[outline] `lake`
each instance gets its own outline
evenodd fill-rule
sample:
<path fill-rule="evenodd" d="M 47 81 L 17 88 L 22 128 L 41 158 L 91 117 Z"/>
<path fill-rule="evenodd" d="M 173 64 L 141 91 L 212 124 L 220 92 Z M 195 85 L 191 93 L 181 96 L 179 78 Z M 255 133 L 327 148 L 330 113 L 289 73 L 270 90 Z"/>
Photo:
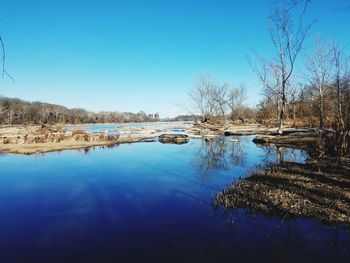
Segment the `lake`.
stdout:
<path fill-rule="evenodd" d="M 310 219 L 287 219 L 250 213 L 244 209 L 228 212 L 213 208 L 212 201 L 216 194 L 232 183 L 245 177 L 258 166 L 268 162 L 276 162 L 282 157 L 276 149 L 259 147 L 251 142 L 252 136 L 220 138 L 207 142 L 200 139 L 194 139 L 183 145 L 162 144 L 158 142 L 118 145 L 120 146 L 60 152 L 27 156 L 4 154 L 0 155 L 0 262 L 229 262 L 347 262 L 350 255 L 350 229 L 341 225 L 332 226 Z M 305 162 L 307 153 L 297 150 L 286 149 L 282 158 L 298 162 Z"/>

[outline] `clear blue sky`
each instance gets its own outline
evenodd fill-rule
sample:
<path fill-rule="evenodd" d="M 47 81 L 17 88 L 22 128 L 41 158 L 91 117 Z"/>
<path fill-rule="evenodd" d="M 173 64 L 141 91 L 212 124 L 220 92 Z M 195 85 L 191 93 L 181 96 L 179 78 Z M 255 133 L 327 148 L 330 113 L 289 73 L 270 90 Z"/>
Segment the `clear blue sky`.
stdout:
<path fill-rule="evenodd" d="M 182 0 L 138 0 L 97 0 L 93 1 L 85 0 L 0 0 L 0 32 L 6 44 L 8 71 L 16 78 L 14 83 L 7 79 L 0 79 L 0 94 L 10 97 L 17 97 L 27 100 L 37 100 L 60 104 L 70 107 L 81 107 L 94 111 L 104 110 L 160 112 L 161 116 L 174 116 L 185 112 L 174 104 L 188 104 L 187 92 L 192 87 L 195 76 L 202 73 L 212 73 L 218 80 L 237 84 L 244 82 L 248 89 L 248 104 L 253 105 L 259 101 L 261 91 L 255 77 L 251 72 L 246 56 L 255 50 L 268 58 L 271 53 L 271 45 L 268 33 L 268 18 L 271 0 L 226 1 Z M 306 45 L 306 52 L 311 49 L 316 36 L 320 36 L 325 40 L 332 38 L 337 39 L 343 48 L 350 54 L 350 10 L 343 10 L 345 6 L 350 6 L 350 0 L 311 0 L 308 19 L 317 18 L 318 22 L 314 27 Z"/>

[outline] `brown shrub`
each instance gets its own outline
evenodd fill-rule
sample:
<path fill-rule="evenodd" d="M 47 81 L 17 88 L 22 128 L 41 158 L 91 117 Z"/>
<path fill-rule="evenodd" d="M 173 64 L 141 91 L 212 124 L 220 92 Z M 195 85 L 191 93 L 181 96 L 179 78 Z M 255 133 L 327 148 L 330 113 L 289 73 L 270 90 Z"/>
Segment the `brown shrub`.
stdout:
<path fill-rule="evenodd" d="M 34 143 L 44 143 L 45 142 L 45 138 L 42 136 L 35 136 L 34 139 Z"/>
<path fill-rule="evenodd" d="M 66 138 L 67 137 L 63 134 L 59 134 L 56 139 L 57 142 L 60 142 L 65 140 Z"/>
<path fill-rule="evenodd" d="M 107 141 L 114 141 L 116 140 L 121 136 L 117 135 L 113 136 L 115 135 L 108 135 L 107 137 Z"/>
<path fill-rule="evenodd" d="M 76 135 L 80 134 L 79 135 L 83 134 L 87 134 L 86 133 L 84 130 L 80 129 L 76 129 L 72 131 L 72 136 Z"/>
<path fill-rule="evenodd" d="M 86 133 L 82 135 L 84 136 L 82 137 L 85 142 L 88 142 L 90 138 L 90 136 Z"/>
<path fill-rule="evenodd" d="M 77 134 L 72 137 L 74 140 L 79 141 L 83 141 L 87 142 L 90 141 L 90 135 L 86 133 L 82 134 Z"/>

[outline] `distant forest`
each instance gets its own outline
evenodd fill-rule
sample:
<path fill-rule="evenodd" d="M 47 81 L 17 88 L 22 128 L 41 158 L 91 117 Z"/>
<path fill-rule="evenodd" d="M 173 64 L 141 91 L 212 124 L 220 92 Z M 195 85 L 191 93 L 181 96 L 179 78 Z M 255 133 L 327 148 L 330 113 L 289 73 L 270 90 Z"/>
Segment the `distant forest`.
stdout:
<path fill-rule="evenodd" d="M 40 102 L 29 102 L 14 98 L 0 97 L 0 124 L 44 124 L 67 123 L 77 124 L 92 123 L 116 123 L 139 122 L 144 122 L 159 121 L 159 114 L 147 114 L 142 111 L 135 113 L 104 112 L 94 113 L 81 108 L 77 108 L 69 109 L 66 107 L 58 105 Z"/>

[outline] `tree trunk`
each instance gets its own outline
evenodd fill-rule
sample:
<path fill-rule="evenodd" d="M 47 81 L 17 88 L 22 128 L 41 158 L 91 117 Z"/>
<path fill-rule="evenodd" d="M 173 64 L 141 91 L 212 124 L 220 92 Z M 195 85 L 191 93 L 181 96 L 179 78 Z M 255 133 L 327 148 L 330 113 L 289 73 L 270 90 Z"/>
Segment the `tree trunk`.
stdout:
<path fill-rule="evenodd" d="M 323 129 L 324 125 L 324 105 L 323 96 L 324 95 L 320 94 L 319 110 L 320 111 L 319 114 L 319 123 L 320 129 Z"/>
<path fill-rule="evenodd" d="M 278 131 L 278 134 L 282 135 L 283 134 L 284 124 L 285 114 L 286 100 L 286 96 L 285 92 L 286 88 L 286 83 L 284 80 L 282 83 L 282 97 L 280 113 L 280 123 Z M 284 74 L 283 72 L 283 79 L 285 79 Z"/>
<path fill-rule="evenodd" d="M 296 105 L 297 104 L 293 103 L 293 119 L 296 119 Z"/>
<path fill-rule="evenodd" d="M 278 131 L 278 134 L 282 135 L 283 134 L 284 126 L 285 110 L 285 99 L 282 99 L 282 103 L 280 113 L 280 123 Z"/>
<path fill-rule="evenodd" d="M 338 127 L 338 131 L 343 130 L 344 130 L 344 122 L 342 114 L 342 107 L 340 89 L 340 81 L 341 80 L 337 79 L 337 115 L 338 121 L 337 125 Z"/>

